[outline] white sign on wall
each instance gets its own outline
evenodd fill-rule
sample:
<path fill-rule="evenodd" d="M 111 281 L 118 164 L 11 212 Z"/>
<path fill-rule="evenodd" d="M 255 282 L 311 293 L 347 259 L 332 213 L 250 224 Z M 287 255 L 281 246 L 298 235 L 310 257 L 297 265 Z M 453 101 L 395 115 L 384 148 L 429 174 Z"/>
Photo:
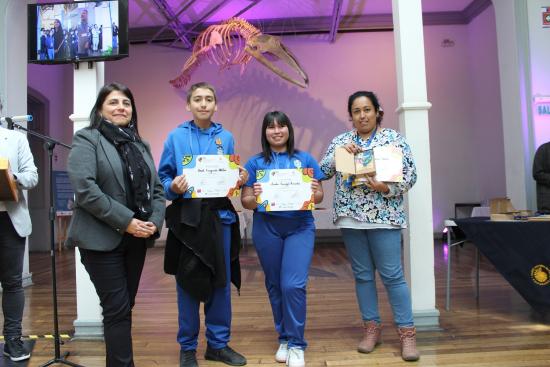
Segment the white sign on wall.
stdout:
<path fill-rule="evenodd" d="M 536 114 L 540 116 L 550 116 L 550 96 L 545 96 L 537 95 L 535 96 L 534 97 L 534 103 L 536 111 Z"/>

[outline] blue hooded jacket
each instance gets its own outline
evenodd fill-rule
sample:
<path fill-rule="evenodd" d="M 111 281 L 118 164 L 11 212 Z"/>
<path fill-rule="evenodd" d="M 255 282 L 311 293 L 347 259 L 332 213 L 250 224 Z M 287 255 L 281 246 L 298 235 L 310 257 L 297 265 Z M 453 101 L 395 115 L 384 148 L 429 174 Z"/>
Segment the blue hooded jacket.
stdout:
<path fill-rule="evenodd" d="M 167 200 L 175 200 L 179 195 L 173 192 L 170 188 L 173 179 L 177 176 L 182 174 L 183 165 L 176 163 L 181 162 L 183 155 L 218 154 L 223 155 L 234 154 L 234 139 L 231 133 L 223 128 L 221 124 L 213 122 L 208 128 L 202 129 L 196 125 L 193 121 L 187 121 L 172 130 L 166 139 L 158 170 L 160 180 L 164 188 Z"/>

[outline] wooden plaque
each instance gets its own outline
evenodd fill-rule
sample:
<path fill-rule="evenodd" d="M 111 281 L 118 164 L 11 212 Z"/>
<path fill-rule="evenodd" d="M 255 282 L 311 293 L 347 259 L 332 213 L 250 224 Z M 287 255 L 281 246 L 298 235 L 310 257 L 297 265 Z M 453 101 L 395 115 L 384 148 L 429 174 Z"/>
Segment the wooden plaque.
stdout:
<path fill-rule="evenodd" d="M 8 159 L 0 156 L 0 201 L 18 201 L 18 191 L 16 182 L 12 178 L 11 172 Z"/>

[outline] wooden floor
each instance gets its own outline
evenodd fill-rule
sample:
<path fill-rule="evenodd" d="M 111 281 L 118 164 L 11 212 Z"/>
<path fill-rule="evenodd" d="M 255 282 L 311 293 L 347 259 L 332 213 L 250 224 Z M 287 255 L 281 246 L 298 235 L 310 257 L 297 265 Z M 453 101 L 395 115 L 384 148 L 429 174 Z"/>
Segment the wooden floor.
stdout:
<path fill-rule="evenodd" d="M 369 355 L 356 353 L 356 345 L 361 335 L 360 318 L 356 302 L 352 275 L 342 245 L 337 243 L 317 246 L 310 274 L 306 336 L 310 345 L 306 352 L 307 366 L 412 366 L 550 366 L 550 325 L 535 317 L 527 304 L 492 267 L 485 259 L 481 264 L 481 298 L 477 304 L 474 295 L 474 252 L 471 244 L 454 249 L 453 264 L 452 308 L 450 312 L 444 310 L 445 288 L 445 262 L 446 246 L 436 242 L 435 252 L 437 307 L 441 313 L 440 330 L 418 332 L 418 344 L 422 357 L 418 363 L 403 362 L 399 355 L 399 346 L 385 292 L 379 284 L 381 312 L 384 324 L 383 344 Z M 178 366 L 179 347 L 175 340 L 177 329 L 177 309 L 173 277 L 163 274 L 163 248 L 156 248 L 149 251 L 134 313 L 134 346 L 136 367 Z M 243 285 L 240 297 L 233 293 L 233 321 L 231 345 L 247 357 L 249 366 L 279 366 L 273 358 L 277 343 L 261 271 L 253 247 L 247 247 L 242 255 Z M 24 334 L 52 334 L 50 259 L 49 253 L 31 253 L 30 258 L 33 286 L 26 289 L 26 304 L 24 320 Z M 58 257 L 59 322 L 61 333 L 71 333 L 76 313 L 73 251 L 65 250 Z M 62 347 L 62 351 L 70 352 L 69 360 L 90 367 L 104 366 L 104 346 L 100 341 L 68 341 Z M 29 366 L 38 366 L 52 358 L 54 354 L 52 341 L 40 338 L 36 343 Z M 204 361 L 205 335 L 201 333 L 198 353 L 200 366 L 223 366 L 218 363 Z"/>

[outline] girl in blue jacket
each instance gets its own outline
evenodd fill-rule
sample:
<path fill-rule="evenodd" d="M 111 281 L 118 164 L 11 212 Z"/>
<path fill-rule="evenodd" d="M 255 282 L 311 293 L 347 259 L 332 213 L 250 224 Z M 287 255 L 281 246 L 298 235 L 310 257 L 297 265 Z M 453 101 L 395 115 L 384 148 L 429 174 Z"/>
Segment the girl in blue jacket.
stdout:
<path fill-rule="evenodd" d="M 261 133 L 262 152 L 252 157 L 245 166 L 250 176 L 243 189 L 241 199 L 243 207 L 254 210 L 252 236 L 260 262 L 265 274 L 265 283 L 272 309 L 275 327 L 279 337 L 279 348 L 275 356 L 276 362 L 285 362 L 291 367 L 301 367 L 305 365 L 304 352 L 307 344 L 304 338 L 306 315 L 306 288 L 309 268 L 313 254 L 315 233 L 314 219 L 310 211 L 280 211 L 258 212 L 256 199 L 262 192 L 261 186 L 256 180 L 256 171 L 270 169 L 311 168 L 313 172 L 312 190 L 314 202 L 319 203 L 323 198 L 323 192 L 320 180 L 324 177 L 315 159 L 308 153 L 294 149 L 294 134 L 291 122 L 284 112 L 274 111 L 266 114 L 263 121 Z"/>

